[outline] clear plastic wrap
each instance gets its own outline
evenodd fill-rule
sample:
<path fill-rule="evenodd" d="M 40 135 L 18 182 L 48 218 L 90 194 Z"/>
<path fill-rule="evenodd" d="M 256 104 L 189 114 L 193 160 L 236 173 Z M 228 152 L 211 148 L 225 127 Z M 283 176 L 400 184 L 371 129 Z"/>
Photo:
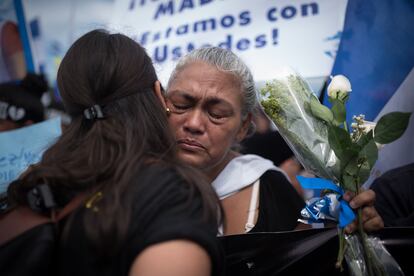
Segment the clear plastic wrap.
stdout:
<path fill-rule="evenodd" d="M 331 111 L 325 112 L 326 107 L 322 106 L 306 82 L 291 69 L 284 69 L 278 78 L 267 84 L 262 90 L 262 105 L 266 113 L 275 124 L 282 135 L 306 170 L 330 182 L 331 188 L 325 188 L 331 192 L 322 194 L 319 198 L 308 201 L 308 205 L 302 210 L 303 222 L 307 223 L 322 222 L 326 220 L 338 220 L 338 213 L 346 211 L 352 215 L 346 222 L 339 220 L 340 251 L 338 255 L 338 265 L 341 265 L 344 254 L 352 275 L 404 275 L 399 266 L 393 258 L 386 250 L 379 239 L 369 237 L 364 233 L 360 224 L 358 233 L 345 236 L 343 228 L 355 218 L 354 214 L 347 203 L 342 199 L 343 190 L 337 188 L 341 179 L 340 161 L 335 154 L 328 141 L 328 134 L 329 126 L 325 123 L 333 120 L 320 120 L 325 116 L 333 116 Z M 312 181 L 312 186 L 317 186 L 316 181 Z M 328 187 L 329 185 L 324 184 L 320 187 Z M 347 216 L 342 215 L 342 219 Z"/>
<path fill-rule="evenodd" d="M 381 275 L 404 276 L 404 274 L 399 265 L 387 250 L 380 239 L 375 237 L 366 237 L 366 241 L 369 248 L 369 258 L 371 258 L 374 265 L 371 274 L 376 275 Z M 364 253 L 362 242 L 359 236 L 355 235 L 346 235 L 345 238 L 347 246 L 347 250 L 345 252 L 345 258 L 349 267 L 350 275 L 355 276 L 360 276 L 369 275 L 368 269 L 365 260 L 368 255 Z"/>
<path fill-rule="evenodd" d="M 292 70 L 288 69 L 284 69 L 280 77 L 267 84 L 262 91 L 263 100 L 262 105 L 266 113 L 276 125 L 279 131 L 294 152 L 297 158 L 308 171 L 323 178 L 330 179 L 337 182 L 339 178 L 338 162 L 336 157 L 328 142 L 327 126 L 324 122 L 314 117 L 310 110 L 311 100 L 319 100 L 304 80 Z"/>

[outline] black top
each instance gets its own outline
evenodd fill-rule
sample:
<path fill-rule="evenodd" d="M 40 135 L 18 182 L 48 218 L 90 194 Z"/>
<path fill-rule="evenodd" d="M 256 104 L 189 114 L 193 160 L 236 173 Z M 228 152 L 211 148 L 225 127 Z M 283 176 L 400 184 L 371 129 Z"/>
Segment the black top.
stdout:
<path fill-rule="evenodd" d="M 289 231 L 294 230 L 298 223 L 297 220 L 300 216 L 301 209 L 305 206 L 305 202 L 296 191 L 292 185 L 281 172 L 271 170 L 263 174 L 260 179 L 259 202 L 259 215 L 255 227 L 248 233 L 259 232 L 268 232 Z"/>
<path fill-rule="evenodd" d="M 389 171 L 378 178 L 374 181 L 371 187 L 376 193 L 375 207 L 382 218 L 383 218 L 385 226 L 414 226 L 414 163 L 395 169 Z"/>
<path fill-rule="evenodd" d="M 276 166 L 280 166 L 284 161 L 294 156 L 294 155 L 290 148 L 278 131 L 269 131 L 265 133 L 256 133 L 242 141 L 242 147 L 241 152 L 244 154 L 255 154 L 263 157 L 272 161 Z"/>
<path fill-rule="evenodd" d="M 131 186 L 129 191 L 135 199 L 126 241 L 117 254 L 107 260 L 100 256 L 88 240 L 82 223 L 84 213 L 91 210 L 83 208 L 72 215 L 69 233 L 67 239 L 61 247 L 60 255 L 60 275 L 128 275 L 129 270 L 135 258 L 146 248 L 157 243 L 178 239 L 184 239 L 192 241 L 203 247 L 208 253 L 212 261 L 214 274 L 217 275 L 223 268 L 221 261 L 223 257 L 221 248 L 216 238 L 217 226 L 213 223 L 209 224 L 201 220 L 202 215 L 201 200 L 199 195 L 195 194 L 190 205 L 188 200 L 190 192 L 183 179 L 172 169 L 161 168 L 157 166 L 144 170 L 136 177 L 136 181 Z"/>

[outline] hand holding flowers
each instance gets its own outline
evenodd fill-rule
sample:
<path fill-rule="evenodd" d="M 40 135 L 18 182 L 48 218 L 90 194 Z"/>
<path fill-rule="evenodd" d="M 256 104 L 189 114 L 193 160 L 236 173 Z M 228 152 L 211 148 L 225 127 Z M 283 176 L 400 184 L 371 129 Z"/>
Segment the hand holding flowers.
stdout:
<path fill-rule="evenodd" d="M 352 90 L 349 80 L 341 75 L 333 77 L 328 89 L 329 100 L 332 105 L 331 109 L 322 105 L 304 81 L 296 73 L 291 73 L 266 85 L 262 92 L 264 98 L 262 102 L 265 111 L 274 122 L 283 136 L 305 168 L 320 177 L 330 180 L 316 179 L 308 180 L 306 185 L 310 188 L 314 186 L 323 191 L 321 199 L 311 202 L 302 212 L 308 222 L 319 222 L 325 219 L 332 219 L 339 216 L 339 238 L 340 242 L 337 264 L 340 268 L 345 255 L 351 270 L 356 275 L 384 275 L 386 271 L 374 251 L 386 251 L 378 241 L 368 238 L 363 229 L 375 229 L 382 226 L 383 222 L 372 206 L 361 209 L 363 202 L 365 206 L 374 196 L 369 191 L 362 192 L 361 186 L 367 180 L 378 157 L 378 149 L 377 145 L 390 143 L 402 135 L 408 124 L 410 113 L 395 112 L 387 114 L 380 119 L 377 124 L 366 122 L 363 115 L 355 116 L 351 134 L 346 121 L 346 103 Z M 354 216 L 348 204 L 342 199 L 349 199 L 350 195 L 342 190 L 350 191 L 356 195 L 351 201 L 351 206 L 357 208 L 357 221 L 352 223 Z M 358 229 L 357 235 L 345 236 L 344 228 L 348 225 L 348 231 Z M 326 189 L 331 190 L 326 194 Z"/>
<path fill-rule="evenodd" d="M 344 200 L 348 201 L 351 208 L 355 210 L 362 207 L 362 219 L 363 229 L 368 232 L 380 230 L 384 227 L 384 223 L 382 219 L 379 215 L 374 207 L 375 197 L 375 192 L 372 190 L 366 190 L 355 196 L 355 194 L 351 192 L 346 192 L 343 196 Z M 345 227 L 345 233 L 349 234 L 353 233 L 358 227 L 358 223 L 359 222 L 355 221 Z"/>

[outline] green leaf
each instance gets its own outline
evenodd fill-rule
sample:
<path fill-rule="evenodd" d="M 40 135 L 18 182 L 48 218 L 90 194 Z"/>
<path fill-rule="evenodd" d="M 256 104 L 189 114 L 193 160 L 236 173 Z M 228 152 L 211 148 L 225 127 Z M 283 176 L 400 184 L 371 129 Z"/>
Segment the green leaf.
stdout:
<path fill-rule="evenodd" d="M 349 161 L 347 166 L 344 168 L 345 174 L 356 177 L 358 173 L 358 158 L 353 158 L 353 159 Z"/>
<path fill-rule="evenodd" d="M 357 145 L 353 144 L 352 147 L 349 147 L 342 151 L 342 159 L 340 159 L 340 165 L 341 170 L 345 170 L 344 169 L 352 160 L 357 158 L 361 149 L 362 148 Z"/>
<path fill-rule="evenodd" d="M 400 137 L 404 132 L 408 125 L 409 120 L 411 113 L 396 112 L 392 112 L 387 114 L 380 118 L 375 128 L 374 133 L 374 140 L 381 144 L 387 144 L 392 142 Z"/>
<path fill-rule="evenodd" d="M 342 178 L 343 184 L 343 188 L 346 190 L 352 191 L 356 192 L 356 187 L 355 182 L 357 178 L 358 168 L 358 158 L 356 155 L 355 157 L 351 159 L 343 170 L 343 174 Z"/>
<path fill-rule="evenodd" d="M 348 132 L 343 129 L 336 126 L 332 126 L 328 128 L 328 138 L 329 144 L 334 151 L 337 157 L 341 160 L 343 160 L 345 156 L 344 151 L 347 149 L 352 147 L 352 142 Z"/>
<path fill-rule="evenodd" d="M 354 181 L 354 177 L 350 175 L 345 174 L 342 179 L 341 187 L 345 190 L 348 191 L 356 192 L 356 189 Z"/>
<path fill-rule="evenodd" d="M 361 166 L 359 170 L 358 176 L 359 180 L 359 183 L 357 183 L 361 186 L 367 181 L 370 175 L 371 169 L 371 168 L 368 162 L 369 161 L 365 161 Z"/>
<path fill-rule="evenodd" d="M 362 149 L 359 154 L 359 155 L 360 158 L 364 158 L 368 163 L 369 165 L 369 169 L 371 169 L 374 165 L 378 158 L 378 149 L 376 144 L 374 140 L 372 138 Z"/>
<path fill-rule="evenodd" d="M 371 130 L 366 134 L 362 134 L 362 135 L 358 141 L 357 140 L 357 144 L 363 147 L 364 146 L 370 142 L 373 138 L 373 130 Z"/>
<path fill-rule="evenodd" d="M 344 173 L 342 178 L 344 182 L 351 182 L 349 181 L 351 180 L 347 178 L 352 178 L 352 183 L 351 188 L 346 184 L 347 185 L 346 189 L 351 189 L 356 190 L 356 185 L 358 184 L 360 186 L 367 180 L 370 174 L 371 168 L 367 160 L 365 159 L 360 158 L 356 157 L 358 158 L 353 158 L 344 169 Z"/>
<path fill-rule="evenodd" d="M 334 100 L 333 103 L 331 111 L 332 111 L 334 120 L 336 121 L 337 125 L 339 125 L 343 123 L 345 121 L 346 117 L 346 112 L 345 105 L 342 101 L 338 100 Z"/>
<path fill-rule="evenodd" d="M 316 96 L 312 95 L 310 99 L 310 101 L 309 105 L 311 113 L 317 118 L 329 123 L 332 123 L 333 119 L 333 115 L 330 109 L 320 103 Z"/>

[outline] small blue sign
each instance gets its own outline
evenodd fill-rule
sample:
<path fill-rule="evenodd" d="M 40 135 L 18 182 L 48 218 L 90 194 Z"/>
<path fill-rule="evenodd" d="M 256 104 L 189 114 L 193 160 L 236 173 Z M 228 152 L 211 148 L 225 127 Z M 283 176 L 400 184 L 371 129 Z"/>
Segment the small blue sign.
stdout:
<path fill-rule="evenodd" d="M 16 179 L 23 171 L 27 169 L 29 165 L 39 162 L 43 153 L 48 147 L 54 143 L 61 134 L 61 125 L 60 118 L 55 118 L 40 123 L 10 131 L 0 132 L 0 193 L 5 192 L 9 183 Z"/>

